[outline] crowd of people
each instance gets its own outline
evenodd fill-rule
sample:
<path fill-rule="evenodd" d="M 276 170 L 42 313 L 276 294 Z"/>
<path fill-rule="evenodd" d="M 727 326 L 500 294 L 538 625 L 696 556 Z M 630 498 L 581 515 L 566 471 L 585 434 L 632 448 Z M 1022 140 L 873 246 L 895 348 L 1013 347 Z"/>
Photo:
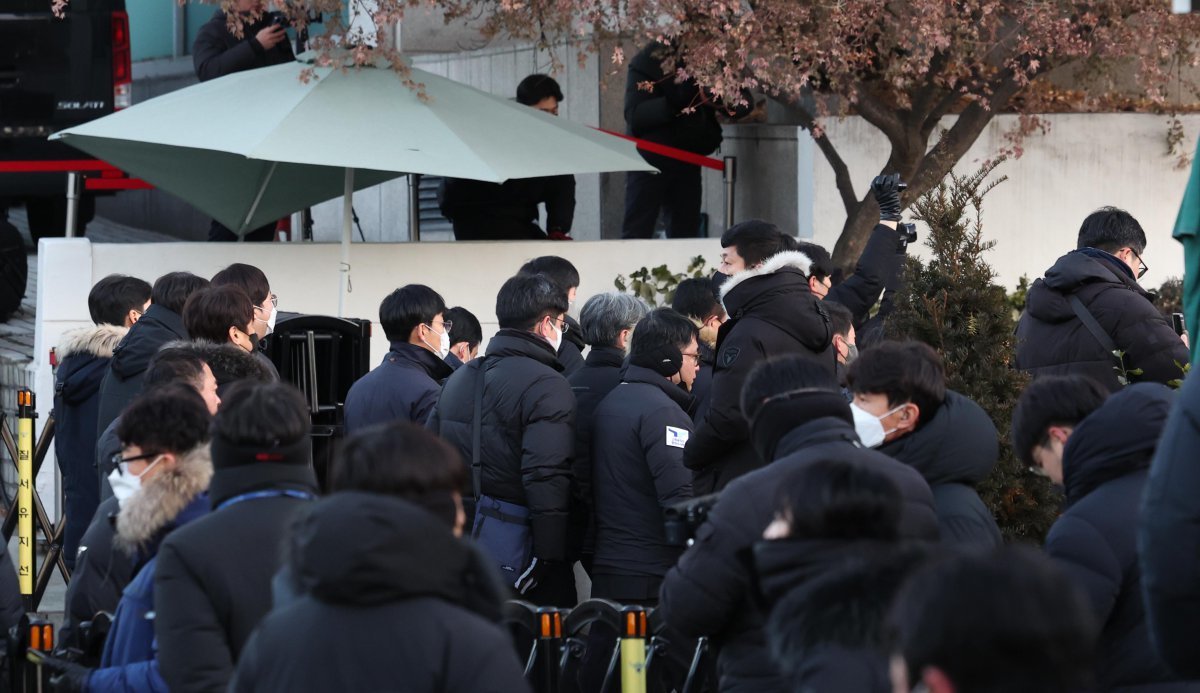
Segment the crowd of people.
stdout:
<path fill-rule="evenodd" d="M 665 647 L 662 670 L 677 686 L 701 637 L 716 655 L 712 691 L 1036 691 L 1200 689 L 1191 621 L 1200 592 L 1194 558 L 1178 548 L 1200 540 L 1200 505 L 1191 472 L 1199 402 L 1190 379 L 1181 400 L 1166 383 L 1183 377 L 1161 363 L 1188 363 L 1187 345 L 1138 286 L 1147 239 L 1133 216 L 1105 207 L 1083 221 L 1077 245 L 1034 284 L 1019 330 L 1015 363 L 1036 375 L 1017 403 L 1010 426 L 1016 455 L 1064 490 L 1063 507 L 1042 548 L 1008 546 L 978 488 L 998 463 L 1001 443 L 995 421 L 973 400 L 948 388 L 944 357 L 926 344 L 883 337 L 906 245 L 899 229 L 899 179 L 881 175 L 872 185 L 882 216 L 853 274 L 838 282 L 828 252 L 761 220 L 738 223 L 721 237 L 718 273 L 681 282 L 667 308 L 618 292 L 595 294 L 574 310 L 581 279 L 576 266 L 557 255 L 532 258 L 497 289 L 496 332 L 485 345 L 481 320 L 425 285 L 401 286 L 382 300 L 378 316 L 390 350 L 344 397 L 345 438 L 327 469 L 314 469 L 307 404 L 259 348 L 274 330 L 279 302 L 261 269 L 234 263 L 209 279 L 174 271 L 153 282 L 115 275 L 96 283 L 87 300 L 94 325 L 63 336 L 56 380 L 57 459 L 64 480 L 70 581 L 59 650 L 46 660 L 59 691 L 523 691 L 530 687 L 502 613 L 505 599 L 569 608 L 590 597 L 656 609 Z M 668 533 L 663 514 L 683 502 L 706 509 L 685 545 Z M 6 627 L 21 613 L 10 562 L 0 564 Z M 580 690 L 597 690 L 593 651 L 581 671 Z M 597 629 L 589 642 L 611 649 L 613 640 Z"/>

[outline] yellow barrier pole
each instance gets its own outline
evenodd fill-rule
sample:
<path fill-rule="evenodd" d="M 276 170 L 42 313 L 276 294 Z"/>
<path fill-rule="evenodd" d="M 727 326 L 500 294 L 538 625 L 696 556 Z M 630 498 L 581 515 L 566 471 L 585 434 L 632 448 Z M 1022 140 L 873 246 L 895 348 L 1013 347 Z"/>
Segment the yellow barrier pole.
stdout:
<path fill-rule="evenodd" d="M 33 444 L 34 394 L 28 389 L 22 388 L 18 393 L 18 532 L 19 540 L 18 563 L 18 573 L 20 589 L 28 611 L 33 609 L 34 575 L 33 476 Z"/>
<path fill-rule="evenodd" d="M 625 607 L 622 611 L 623 630 L 620 647 L 621 693 L 647 693 L 646 671 L 646 647 L 647 619 L 646 612 L 640 607 Z"/>

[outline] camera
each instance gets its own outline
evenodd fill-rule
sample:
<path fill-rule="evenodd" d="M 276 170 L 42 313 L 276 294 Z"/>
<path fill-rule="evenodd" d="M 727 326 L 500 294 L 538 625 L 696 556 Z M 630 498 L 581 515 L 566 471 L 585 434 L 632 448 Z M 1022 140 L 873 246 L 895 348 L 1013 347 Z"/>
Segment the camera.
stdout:
<path fill-rule="evenodd" d="M 271 25 L 286 28 L 290 27 L 290 22 L 285 14 L 281 12 L 272 12 L 269 13 Z"/>
<path fill-rule="evenodd" d="M 910 244 L 915 243 L 918 237 L 916 231 L 915 224 L 902 222 L 896 227 L 899 234 L 901 247 L 905 248 Z"/>
<path fill-rule="evenodd" d="M 693 543 L 697 530 L 706 520 L 710 510 L 716 502 L 719 494 L 712 494 L 670 505 L 664 512 L 664 519 L 665 539 L 668 545 L 675 546 L 689 546 Z"/>

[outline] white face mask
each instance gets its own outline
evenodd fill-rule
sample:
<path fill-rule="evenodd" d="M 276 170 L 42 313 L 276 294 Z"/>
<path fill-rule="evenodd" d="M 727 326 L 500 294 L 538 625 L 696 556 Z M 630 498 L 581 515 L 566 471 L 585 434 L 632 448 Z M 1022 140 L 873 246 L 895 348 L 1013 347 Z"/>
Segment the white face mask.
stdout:
<path fill-rule="evenodd" d="M 432 331 L 439 336 L 439 346 L 435 348 L 422 338 L 422 341 L 432 350 L 437 354 L 439 358 L 444 360 L 450 352 L 450 340 L 448 330 L 439 333 L 433 330 L 432 326 L 426 325 Z"/>
<path fill-rule="evenodd" d="M 134 475 L 127 472 L 122 474 L 119 468 L 113 470 L 107 478 L 120 507 L 124 506 L 128 499 L 136 494 L 141 488 L 141 478 L 162 459 L 161 455 L 143 470 L 142 475 Z"/>
<path fill-rule="evenodd" d="M 272 334 L 275 329 L 277 319 L 278 311 L 277 307 L 273 306 L 269 317 L 267 321 L 268 330 L 267 334 Z"/>
<path fill-rule="evenodd" d="M 854 420 L 855 429 L 863 446 L 869 448 L 876 448 L 883 444 L 887 435 L 897 429 L 885 430 L 881 421 L 884 418 L 901 409 L 903 405 L 892 409 L 878 417 L 868 412 L 855 403 L 851 403 L 850 407 Z"/>
<path fill-rule="evenodd" d="M 563 333 L 557 326 L 552 319 L 550 322 L 551 329 L 555 332 L 556 337 L 550 342 L 553 349 L 556 354 L 558 353 L 562 343 L 563 337 Z"/>

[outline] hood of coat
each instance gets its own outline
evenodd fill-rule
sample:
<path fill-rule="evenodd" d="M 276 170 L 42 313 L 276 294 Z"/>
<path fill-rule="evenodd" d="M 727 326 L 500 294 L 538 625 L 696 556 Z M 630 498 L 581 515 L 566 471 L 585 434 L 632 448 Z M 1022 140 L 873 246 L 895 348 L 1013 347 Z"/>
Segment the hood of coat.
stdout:
<path fill-rule="evenodd" d="M 312 505 L 297 525 L 293 539 L 291 565 L 302 589 L 324 602 L 357 606 L 371 606 L 420 597 L 435 597 L 464 607 L 494 621 L 499 621 L 502 595 L 498 580 L 477 549 L 455 537 L 446 522 L 421 507 L 394 497 L 358 492 L 339 492 Z"/>
<path fill-rule="evenodd" d="M 937 551 L 936 547 L 914 544 L 901 546 L 863 543 L 856 554 L 847 554 L 844 562 L 794 587 L 778 600 L 766 625 L 767 637 L 778 662 L 802 662 L 812 648 L 834 645 L 849 648 L 882 648 L 886 643 L 886 618 L 895 595 L 908 576 L 926 562 Z"/>
<path fill-rule="evenodd" d="M 60 344 L 56 348 L 56 355 L 61 360 L 76 354 L 89 354 L 98 358 L 111 358 L 116 347 L 129 332 L 129 328 L 107 324 L 100 324 L 71 330 L 63 334 Z"/>
<path fill-rule="evenodd" d="M 114 349 L 128 331 L 128 328 L 104 324 L 70 331 L 64 334 L 62 344 L 55 349 L 60 361 L 55 377 L 56 394 L 68 405 L 77 405 L 89 399 L 98 391 Z"/>
<path fill-rule="evenodd" d="M 564 343 L 569 342 L 573 344 L 579 349 L 581 353 L 588 347 L 584 340 L 583 333 L 581 326 L 576 319 L 569 315 L 565 315 L 565 321 L 567 325 L 567 330 L 563 336 Z"/>
<path fill-rule="evenodd" d="M 819 353 L 829 348 L 831 337 L 828 317 L 809 288 L 807 277 L 812 261 L 806 254 L 798 251 L 784 251 L 769 258 L 762 264 L 734 275 L 723 284 L 720 291 L 721 300 L 730 318 L 719 331 L 718 350 L 721 339 L 730 331 L 740 318 L 754 316 L 770 323 L 787 332 L 807 349 Z"/>
<path fill-rule="evenodd" d="M 455 369 L 449 362 L 440 358 L 434 353 L 423 347 L 404 342 L 390 342 L 390 352 L 384 357 L 384 363 L 414 368 L 423 372 L 435 381 L 440 382 L 451 375 Z"/>
<path fill-rule="evenodd" d="M 217 343 L 204 340 L 174 341 L 164 345 L 164 348 L 184 348 L 192 350 L 208 364 L 218 384 L 218 393 L 223 394 L 227 386 L 239 380 L 248 379 L 266 383 L 273 379 L 272 374 L 260 359 L 253 354 L 231 343 Z"/>
<path fill-rule="evenodd" d="M 929 485 L 960 483 L 974 486 L 988 477 L 999 458 L 999 434 L 988 414 L 975 402 L 955 392 L 947 390 L 945 402 L 937 410 L 933 418 L 912 433 L 882 446 L 879 451 L 918 470 Z"/>
<path fill-rule="evenodd" d="M 757 541 L 753 547 L 753 560 L 758 583 L 758 593 L 765 599 L 767 604 L 773 604 L 793 589 L 819 576 L 885 549 L 889 544 L 871 540 L 823 539 L 781 539 Z"/>
<path fill-rule="evenodd" d="M 146 482 L 122 507 L 117 517 L 115 542 L 129 553 L 136 552 L 143 555 L 155 553 L 157 545 L 171 529 L 193 518 L 184 514 L 208 488 L 213 472 L 209 445 L 204 443 L 179 457 L 174 469 L 158 473 Z M 205 497 L 200 514 L 207 511 L 208 503 Z"/>
<path fill-rule="evenodd" d="M 778 459 L 817 442 L 827 440 L 833 435 L 857 442 L 857 437 L 853 428 L 853 416 L 844 396 L 840 392 L 818 389 L 811 389 L 769 402 L 762 407 L 751 422 L 751 439 L 757 452 L 762 460 L 769 461 Z"/>
<path fill-rule="evenodd" d="M 502 358 L 509 357 L 524 357 L 533 359 L 560 372 L 563 371 L 563 367 L 551 345 L 543 338 L 530 332 L 509 328 L 501 328 L 489 342 L 486 351 L 486 356 Z"/>
<path fill-rule="evenodd" d="M 1029 290 L 1026 299 L 1026 310 L 1034 317 L 1047 323 L 1061 323 L 1076 319 L 1075 314 L 1067 298 L 1087 285 L 1107 285 L 1112 288 L 1125 288 L 1135 291 L 1144 296 L 1148 296 L 1144 289 L 1112 263 L 1120 260 L 1107 261 L 1086 252 L 1082 249 L 1070 252 L 1059 258 L 1053 266 L 1046 271 L 1044 278 L 1036 280 Z"/>
<path fill-rule="evenodd" d="M 319 492 L 318 483 L 315 473 L 309 464 L 290 464 L 275 462 L 256 462 L 251 464 L 221 467 L 215 470 L 210 483 L 209 494 L 211 505 L 214 509 L 227 500 L 242 494 L 266 490 L 292 490 L 311 494 L 315 497 Z"/>
<path fill-rule="evenodd" d="M 112 371 L 124 380 L 142 373 L 155 353 L 166 343 L 187 338 L 187 333 L 184 327 L 181 316 L 166 308 L 152 304 L 117 346 L 114 350 L 111 366 Z"/>
<path fill-rule="evenodd" d="M 1076 426 L 1066 444 L 1063 454 L 1063 471 L 1067 507 L 1074 504 L 1104 483 L 1140 470 L 1148 469 L 1176 396 L 1173 390 L 1159 383 L 1136 383 L 1128 386 L 1109 397 L 1104 404 Z"/>
<path fill-rule="evenodd" d="M 696 404 L 695 397 L 681 387 L 664 376 L 649 368 L 629 364 L 625 364 L 621 371 L 621 379 L 623 383 L 640 383 L 650 385 L 659 389 L 684 411 L 690 415 Z"/>
<path fill-rule="evenodd" d="M 607 346 L 595 346 L 590 349 L 585 359 L 585 366 L 595 368 L 621 368 L 625 362 L 626 356 L 624 351 L 615 347 Z"/>

